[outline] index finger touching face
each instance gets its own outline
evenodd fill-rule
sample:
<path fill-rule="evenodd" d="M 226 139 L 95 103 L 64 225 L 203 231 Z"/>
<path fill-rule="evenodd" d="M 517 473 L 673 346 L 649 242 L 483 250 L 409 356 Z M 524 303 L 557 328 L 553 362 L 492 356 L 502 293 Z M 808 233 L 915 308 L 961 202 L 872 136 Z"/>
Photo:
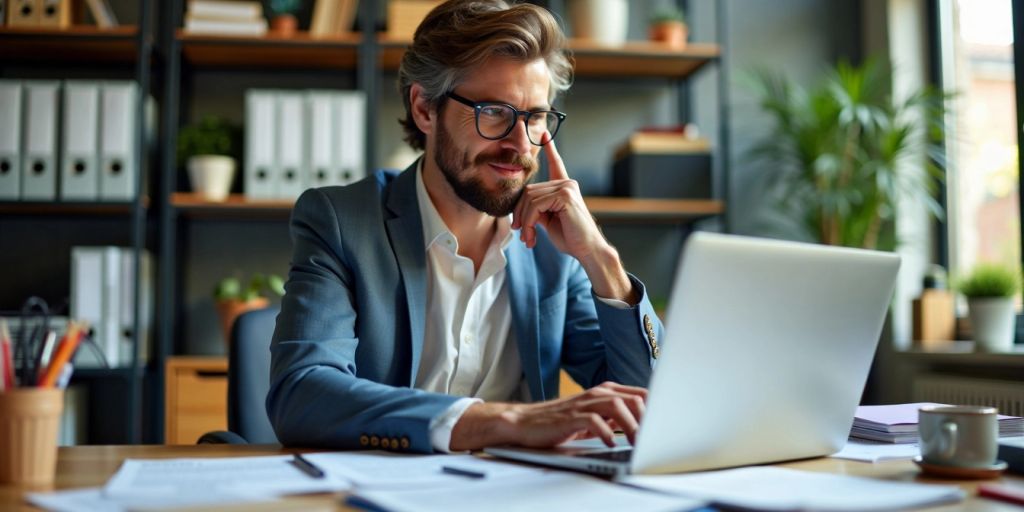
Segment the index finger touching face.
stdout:
<path fill-rule="evenodd" d="M 545 132 L 543 136 L 547 143 L 543 147 L 547 160 L 549 171 L 549 180 L 562 180 L 569 179 L 564 163 L 556 147 L 554 142 L 551 138 L 550 132 Z"/>

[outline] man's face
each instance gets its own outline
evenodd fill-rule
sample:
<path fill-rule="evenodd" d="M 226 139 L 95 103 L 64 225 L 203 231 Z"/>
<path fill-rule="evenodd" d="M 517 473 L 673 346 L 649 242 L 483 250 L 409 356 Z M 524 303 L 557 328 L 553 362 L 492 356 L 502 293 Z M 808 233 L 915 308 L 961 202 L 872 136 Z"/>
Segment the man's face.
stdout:
<path fill-rule="evenodd" d="M 458 197 L 475 209 L 496 217 L 509 215 L 513 210 L 527 182 L 536 174 L 538 167 L 537 157 L 540 147 L 529 143 L 522 117 L 518 118 L 511 134 L 500 140 L 487 140 L 477 133 L 473 108 L 454 101 L 446 100 L 439 110 L 439 118 L 433 150 L 435 162 Z M 456 93 L 473 101 L 496 101 L 506 103 L 521 111 L 546 110 L 551 106 L 547 103 L 549 82 L 548 69 L 543 59 L 525 63 L 502 58 L 492 58 L 456 88 Z"/>

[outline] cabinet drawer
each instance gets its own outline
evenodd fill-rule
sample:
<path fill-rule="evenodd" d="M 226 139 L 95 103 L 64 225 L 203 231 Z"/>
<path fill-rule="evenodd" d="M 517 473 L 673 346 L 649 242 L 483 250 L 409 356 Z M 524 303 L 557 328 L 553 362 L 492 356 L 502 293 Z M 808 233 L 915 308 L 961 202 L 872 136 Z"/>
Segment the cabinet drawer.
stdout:
<path fill-rule="evenodd" d="M 166 370 L 165 423 L 165 442 L 169 444 L 194 444 L 201 435 L 210 431 L 227 430 L 227 358 L 173 357 L 168 359 Z"/>
<path fill-rule="evenodd" d="M 183 370 L 178 371 L 177 380 L 177 413 L 221 414 L 226 417 L 227 391 L 227 375 L 221 373 Z"/>

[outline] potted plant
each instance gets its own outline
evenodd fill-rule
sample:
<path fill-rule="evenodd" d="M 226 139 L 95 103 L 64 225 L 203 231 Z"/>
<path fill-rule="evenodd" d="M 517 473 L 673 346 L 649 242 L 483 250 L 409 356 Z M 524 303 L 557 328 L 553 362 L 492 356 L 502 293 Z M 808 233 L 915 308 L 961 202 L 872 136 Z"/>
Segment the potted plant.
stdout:
<path fill-rule="evenodd" d="M 287 38 L 293 37 L 297 30 L 298 23 L 295 14 L 301 7 L 301 0 L 270 0 L 269 5 L 272 16 L 270 23 L 270 32 L 278 37 Z"/>
<path fill-rule="evenodd" d="M 1012 350 L 1016 323 L 1014 305 L 1014 298 L 1021 288 L 1021 275 L 1019 271 L 998 264 L 979 264 L 966 276 L 957 282 L 956 289 L 967 298 L 970 323 L 977 350 L 987 352 L 1004 352 Z"/>
<path fill-rule="evenodd" d="M 217 311 L 221 321 L 226 345 L 230 343 L 231 329 L 237 317 L 247 311 L 266 308 L 269 304 L 268 294 L 284 296 L 284 281 L 280 276 L 273 274 L 266 275 L 255 272 L 243 286 L 243 280 L 237 277 L 228 277 L 221 280 L 215 287 L 214 296 Z"/>
<path fill-rule="evenodd" d="M 667 8 L 657 11 L 651 18 L 649 26 L 649 38 L 651 41 L 663 43 L 674 49 L 681 50 L 685 49 L 686 45 L 688 32 L 683 11 L 677 8 Z"/>
<path fill-rule="evenodd" d="M 891 67 L 870 58 L 860 67 L 842 61 L 827 73 L 826 79 L 813 89 L 805 90 L 781 73 L 767 72 L 754 73 L 749 81 L 760 97 L 762 107 L 775 121 L 775 129 L 752 151 L 752 155 L 767 162 L 769 190 L 779 198 L 779 210 L 798 224 L 808 238 L 830 245 L 892 250 L 896 245 L 894 222 L 900 198 L 910 198 L 927 206 L 932 214 L 940 216 L 944 213 L 935 196 L 944 175 L 941 143 L 944 137 L 943 112 L 949 96 L 932 88 L 921 89 L 902 101 L 893 98 L 891 92 Z"/>
<path fill-rule="evenodd" d="M 237 140 L 234 127 L 222 119 L 212 116 L 206 116 L 197 124 L 185 126 L 178 132 L 177 155 L 179 165 L 186 164 L 190 182 L 193 190 L 207 200 L 214 201 L 222 201 L 226 199 L 230 191 L 236 168 L 236 162 L 234 158 Z"/>

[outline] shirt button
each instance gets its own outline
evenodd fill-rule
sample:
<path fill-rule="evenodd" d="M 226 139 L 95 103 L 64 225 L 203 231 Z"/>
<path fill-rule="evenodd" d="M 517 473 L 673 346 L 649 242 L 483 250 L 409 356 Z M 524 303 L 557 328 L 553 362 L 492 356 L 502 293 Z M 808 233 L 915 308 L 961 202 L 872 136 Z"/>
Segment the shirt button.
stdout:
<path fill-rule="evenodd" d="M 473 336 L 468 334 L 467 334 L 463 336 L 463 342 L 467 344 L 471 344 L 473 341 Z"/>

